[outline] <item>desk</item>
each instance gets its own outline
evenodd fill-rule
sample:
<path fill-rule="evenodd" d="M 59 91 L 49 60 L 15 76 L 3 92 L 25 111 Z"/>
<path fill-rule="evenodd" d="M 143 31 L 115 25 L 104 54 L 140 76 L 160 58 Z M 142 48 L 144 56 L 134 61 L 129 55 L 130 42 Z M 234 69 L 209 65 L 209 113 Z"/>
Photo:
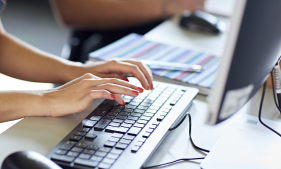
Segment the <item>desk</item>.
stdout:
<path fill-rule="evenodd" d="M 33 150 L 45 155 L 63 138 L 83 119 L 90 113 L 90 109 L 80 113 L 57 118 L 45 117 L 28 117 L 22 120 L 0 135 L 0 143 L 1 147 L 0 156 L 0 164 L 3 160 L 10 153 L 21 150 Z M 176 22 L 177 18 L 173 18 L 163 23 L 146 35 L 147 38 L 153 39 L 170 43 L 173 41 L 177 44 L 182 45 L 187 45 L 187 47 L 196 47 L 203 50 L 210 51 L 215 54 L 221 55 L 224 44 L 226 39 L 226 35 L 215 36 L 205 35 L 185 31 L 179 28 L 178 27 Z M 159 147 L 148 163 L 148 165 L 153 165 L 171 161 L 179 158 L 202 157 L 203 154 L 193 149 L 189 140 L 188 131 L 188 120 L 186 120 L 180 127 L 171 133 L 169 135 Z M 198 95 L 195 100 L 189 111 L 193 119 L 192 136 L 195 143 L 199 146 L 206 149 L 211 149 L 219 138 L 230 124 L 233 118 L 213 127 L 207 126 L 204 123 L 205 117 L 207 110 L 206 98 L 204 96 Z M 265 118 L 271 119 L 278 117 L 278 113 L 273 104 L 272 99 L 271 91 L 267 90 L 265 100 L 264 113 L 266 110 Z M 254 97 L 245 107 L 244 110 L 253 115 L 257 115 L 260 98 L 260 91 Z M 182 162 L 178 164 L 167 167 L 168 168 L 180 168 L 199 169 L 200 167 L 199 162 Z M 91 105 L 91 109 L 95 108 L 101 100 Z M 177 33 L 172 35 L 167 33 L 171 29 Z M 184 36 L 188 36 L 187 40 Z M 281 121 L 279 117 L 276 119 Z"/>

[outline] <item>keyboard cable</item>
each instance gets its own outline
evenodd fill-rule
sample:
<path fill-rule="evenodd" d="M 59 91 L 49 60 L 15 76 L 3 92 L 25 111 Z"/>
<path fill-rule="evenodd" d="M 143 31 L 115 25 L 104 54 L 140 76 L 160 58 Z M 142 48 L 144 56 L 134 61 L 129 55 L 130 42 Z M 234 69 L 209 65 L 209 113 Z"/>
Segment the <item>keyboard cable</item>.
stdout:
<path fill-rule="evenodd" d="M 210 152 L 210 151 L 199 147 L 195 145 L 195 144 L 192 139 L 191 134 L 191 129 L 192 123 L 191 123 L 192 121 L 191 116 L 188 112 L 176 126 L 169 129 L 169 131 L 172 131 L 179 127 L 184 121 L 188 115 L 189 119 L 189 136 L 192 146 L 196 149 L 200 151 L 207 152 L 207 153 Z M 201 160 L 205 158 L 206 157 L 200 157 L 198 158 L 185 158 L 179 159 L 169 162 L 157 165 L 144 167 L 140 168 L 142 169 L 148 169 L 161 167 L 175 164 L 175 163 L 184 161 L 188 161 Z"/>

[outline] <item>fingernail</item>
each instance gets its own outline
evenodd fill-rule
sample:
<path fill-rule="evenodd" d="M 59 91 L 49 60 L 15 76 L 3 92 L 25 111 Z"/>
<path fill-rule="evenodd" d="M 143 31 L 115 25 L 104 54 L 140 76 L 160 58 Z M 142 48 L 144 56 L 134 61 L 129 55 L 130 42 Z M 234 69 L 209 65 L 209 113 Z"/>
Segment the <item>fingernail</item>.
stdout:
<path fill-rule="evenodd" d="M 133 92 L 137 97 L 139 94 L 139 92 L 135 90 L 132 90 L 132 94 Z"/>
<path fill-rule="evenodd" d="M 147 90 L 151 89 L 150 88 L 148 84 L 147 86 Z"/>
<path fill-rule="evenodd" d="M 149 89 L 154 89 L 153 84 L 152 82 L 150 86 L 151 88 Z"/>
<path fill-rule="evenodd" d="M 122 100 L 124 106 L 126 104 L 124 100 Z"/>
<path fill-rule="evenodd" d="M 124 77 L 122 80 L 129 82 L 128 78 Z"/>
<path fill-rule="evenodd" d="M 113 94 L 111 94 L 111 97 L 114 99 L 117 97 Z"/>
<path fill-rule="evenodd" d="M 137 87 L 140 92 L 142 93 L 144 90 L 143 88 L 139 87 Z"/>

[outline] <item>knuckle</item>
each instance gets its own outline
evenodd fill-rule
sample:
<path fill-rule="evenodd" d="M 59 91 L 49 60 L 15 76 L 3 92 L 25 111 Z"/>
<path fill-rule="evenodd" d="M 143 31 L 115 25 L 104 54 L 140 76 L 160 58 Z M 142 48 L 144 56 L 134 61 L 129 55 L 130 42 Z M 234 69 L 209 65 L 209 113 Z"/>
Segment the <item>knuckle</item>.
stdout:
<path fill-rule="evenodd" d="M 94 75 L 90 73 L 87 73 L 82 76 L 85 78 L 90 78 L 94 77 Z"/>
<path fill-rule="evenodd" d="M 115 78 L 111 78 L 110 81 L 112 83 L 118 83 L 119 81 L 119 80 Z"/>

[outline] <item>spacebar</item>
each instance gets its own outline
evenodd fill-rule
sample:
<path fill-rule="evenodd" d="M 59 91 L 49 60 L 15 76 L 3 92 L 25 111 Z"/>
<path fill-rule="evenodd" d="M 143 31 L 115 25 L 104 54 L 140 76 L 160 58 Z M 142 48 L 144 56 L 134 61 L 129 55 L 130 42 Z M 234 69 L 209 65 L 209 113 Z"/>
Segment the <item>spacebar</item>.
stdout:
<path fill-rule="evenodd" d="M 107 119 L 102 119 L 95 125 L 94 129 L 97 130 L 102 130 L 112 121 Z"/>

